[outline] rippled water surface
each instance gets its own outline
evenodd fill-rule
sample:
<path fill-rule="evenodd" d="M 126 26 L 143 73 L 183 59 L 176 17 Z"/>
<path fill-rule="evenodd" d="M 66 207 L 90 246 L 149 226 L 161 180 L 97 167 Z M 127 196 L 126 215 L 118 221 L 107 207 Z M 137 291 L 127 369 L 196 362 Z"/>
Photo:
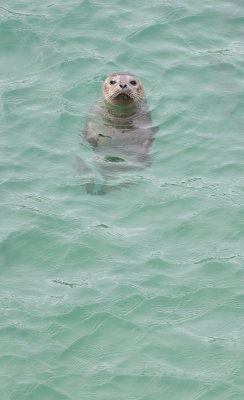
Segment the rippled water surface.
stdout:
<path fill-rule="evenodd" d="M 244 244 L 243 119 L 244 5 L 241 0 L 225 1 L 164 0 L 108 1 L 88 0 L 52 1 L 2 0 L 0 7 L 0 123 L 1 135 L 0 182 L 1 186 L 0 271 L 0 374 L 1 400 L 76 400 L 80 399 L 129 400 L 240 400 L 244 398 L 244 272 L 243 268 Z M 154 122 L 160 127 L 150 152 L 154 153 L 152 165 L 142 170 L 118 172 L 116 176 L 116 188 L 103 195 L 91 195 L 85 190 L 89 177 L 80 165 L 82 159 L 88 165 L 98 189 L 102 179 L 93 163 L 93 150 L 88 146 L 80 147 L 80 137 L 89 108 L 99 95 L 102 80 L 115 71 L 129 71 L 138 75 L 143 83 Z"/>

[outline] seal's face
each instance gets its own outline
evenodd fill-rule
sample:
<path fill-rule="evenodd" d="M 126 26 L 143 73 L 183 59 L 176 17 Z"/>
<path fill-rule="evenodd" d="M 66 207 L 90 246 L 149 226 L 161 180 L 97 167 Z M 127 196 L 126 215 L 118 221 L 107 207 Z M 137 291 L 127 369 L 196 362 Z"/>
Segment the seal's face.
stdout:
<path fill-rule="evenodd" d="M 144 98 L 144 91 L 142 85 L 140 81 L 136 76 L 129 73 L 114 73 L 107 78 L 104 82 L 102 88 L 103 95 L 107 102 L 113 105 L 125 107 L 135 105 Z"/>

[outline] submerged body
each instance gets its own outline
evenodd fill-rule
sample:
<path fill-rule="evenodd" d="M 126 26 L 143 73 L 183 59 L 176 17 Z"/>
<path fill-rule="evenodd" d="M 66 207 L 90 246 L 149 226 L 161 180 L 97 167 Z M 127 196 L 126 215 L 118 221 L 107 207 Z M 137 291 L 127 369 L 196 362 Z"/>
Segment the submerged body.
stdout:
<path fill-rule="evenodd" d="M 138 78 L 132 74 L 126 73 L 118 73 L 109 76 L 105 81 L 102 88 L 102 96 L 93 106 L 89 115 L 86 128 L 83 133 L 85 140 L 91 144 L 96 154 L 96 162 L 102 170 L 103 176 L 110 176 L 114 171 L 116 162 L 116 170 L 120 169 L 124 170 L 140 168 L 149 160 L 149 156 L 148 151 L 152 143 L 154 134 L 158 131 L 153 125 L 146 101 L 143 88 Z"/>

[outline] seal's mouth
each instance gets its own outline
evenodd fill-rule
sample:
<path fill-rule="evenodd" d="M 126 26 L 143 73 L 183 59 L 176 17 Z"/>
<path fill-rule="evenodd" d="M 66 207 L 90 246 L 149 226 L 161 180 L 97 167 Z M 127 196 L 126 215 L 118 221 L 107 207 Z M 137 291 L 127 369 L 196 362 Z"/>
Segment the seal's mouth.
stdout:
<path fill-rule="evenodd" d="M 123 93 L 119 93 L 115 98 L 119 100 L 119 99 L 124 100 L 131 99 L 131 98 L 128 94 L 121 92 Z"/>
<path fill-rule="evenodd" d="M 121 88 L 115 88 L 115 89 L 107 98 L 107 99 L 111 104 L 124 107 L 130 106 L 135 103 L 132 91 L 128 90 L 128 88 L 124 89 L 125 88 L 119 89 Z"/>

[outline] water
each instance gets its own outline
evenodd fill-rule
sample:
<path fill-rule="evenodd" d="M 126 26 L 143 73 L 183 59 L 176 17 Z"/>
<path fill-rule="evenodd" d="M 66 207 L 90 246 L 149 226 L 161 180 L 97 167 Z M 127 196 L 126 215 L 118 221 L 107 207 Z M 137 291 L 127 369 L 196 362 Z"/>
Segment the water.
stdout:
<path fill-rule="evenodd" d="M 2 400 L 126 399 L 131 400 L 167 399 L 206 400 L 242 399 L 244 395 L 243 374 L 244 341 L 243 242 L 244 192 L 243 135 L 243 4 L 241 0 L 211 2 L 146 0 L 138 1 L 49 1 L 35 2 L 2 0 L 0 7 L 1 178 L 1 249 L 0 383 Z M 139 76 L 145 88 L 154 123 L 160 127 L 152 147 L 153 164 L 144 170 L 118 174 L 117 181 L 119 188 L 103 196 L 86 194 L 86 178 L 80 172 L 76 162 L 81 157 L 92 160 L 90 147 L 80 147 L 80 136 L 88 110 L 99 95 L 102 81 L 109 74 L 118 71 L 129 71 Z"/>

